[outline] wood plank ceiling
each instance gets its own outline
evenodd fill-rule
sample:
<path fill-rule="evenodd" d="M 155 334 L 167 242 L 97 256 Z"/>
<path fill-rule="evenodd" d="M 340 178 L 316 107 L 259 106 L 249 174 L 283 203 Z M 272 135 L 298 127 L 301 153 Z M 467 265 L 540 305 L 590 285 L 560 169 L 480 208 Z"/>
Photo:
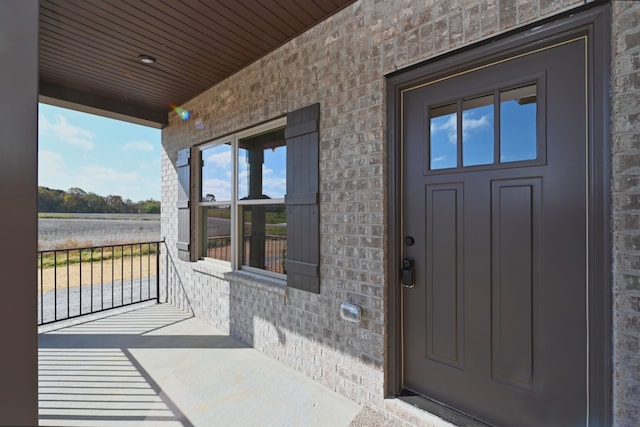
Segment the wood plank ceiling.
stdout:
<path fill-rule="evenodd" d="M 39 66 L 41 99 L 45 102 L 63 106 L 68 106 L 158 127 L 166 126 L 168 113 L 173 106 L 182 104 L 350 4 L 355 0 L 40 0 Z M 139 54 L 154 57 L 157 62 L 149 65 L 139 62 Z"/>

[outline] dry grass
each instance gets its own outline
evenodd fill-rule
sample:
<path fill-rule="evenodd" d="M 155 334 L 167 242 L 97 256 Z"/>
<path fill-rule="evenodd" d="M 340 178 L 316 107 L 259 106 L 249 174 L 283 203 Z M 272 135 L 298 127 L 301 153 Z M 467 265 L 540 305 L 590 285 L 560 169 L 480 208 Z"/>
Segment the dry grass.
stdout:
<path fill-rule="evenodd" d="M 54 284 L 57 280 L 57 290 L 76 287 L 94 284 L 108 283 L 134 279 L 142 277 L 155 276 L 158 259 L 157 254 L 151 254 L 138 256 L 123 256 L 118 258 L 92 262 L 72 263 L 65 265 L 60 265 L 56 267 L 38 268 L 38 291 L 42 290 L 46 292 L 54 289 Z"/>

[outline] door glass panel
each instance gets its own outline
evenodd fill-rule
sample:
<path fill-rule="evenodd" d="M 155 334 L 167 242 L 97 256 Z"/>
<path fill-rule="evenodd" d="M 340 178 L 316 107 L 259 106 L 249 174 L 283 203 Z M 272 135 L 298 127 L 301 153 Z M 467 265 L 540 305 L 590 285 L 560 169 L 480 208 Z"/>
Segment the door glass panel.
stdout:
<path fill-rule="evenodd" d="M 537 84 L 533 83 L 528 85 L 500 92 L 500 162 L 503 163 L 537 159 L 537 136 L 536 132 L 537 126 Z"/>
<path fill-rule="evenodd" d="M 469 99 L 465 99 L 462 104 L 463 111 L 462 116 L 462 156 L 463 166 L 470 166 L 492 164 L 494 163 L 494 108 L 493 95 L 487 95 Z"/>
<path fill-rule="evenodd" d="M 453 103 L 445 105 L 430 108 L 430 144 L 429 149 L 430 157 L 429 159 L 430 169 L 433 170 L 457 167 L 457 103 Z"/>

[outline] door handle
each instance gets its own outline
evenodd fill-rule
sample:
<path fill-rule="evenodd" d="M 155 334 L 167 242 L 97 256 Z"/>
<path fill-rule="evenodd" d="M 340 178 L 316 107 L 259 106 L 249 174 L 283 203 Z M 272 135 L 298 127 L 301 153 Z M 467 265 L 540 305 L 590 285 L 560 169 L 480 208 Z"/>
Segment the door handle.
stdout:
<path fill-rule="evenodd" d="M 415 274 L 414 259 L 410 257 L 406 257 L 402 260 L 401 277 L 401 282 L 403 287 L 408 288 L 413 288 L 415 285 Z"/>

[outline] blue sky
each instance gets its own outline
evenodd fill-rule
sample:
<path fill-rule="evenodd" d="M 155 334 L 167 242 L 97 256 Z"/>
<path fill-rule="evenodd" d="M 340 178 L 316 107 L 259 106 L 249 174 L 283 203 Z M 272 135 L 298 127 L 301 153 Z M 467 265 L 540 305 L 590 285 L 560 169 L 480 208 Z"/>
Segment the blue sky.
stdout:
<path fill-rule="evenodd" d="M 40 186 L 63 190 L 75 187 L 104 196 L 111 194 L 118 195 L 135 202 L 150 199 L 160 200 L 161 162 L 161 130 L 52 106 L 40 103 L 39 108 L 39 174 L 38 181 Z"/>
<path fill-rule="evenodd" d="M 500 102 L 500 163 L 536 159 L 537 154 L 536 135 L 536 102 L 520 105 L 515 99 Z M 462 134 L 463 166 L 485 165 L 494 163 L 494 119 L 493 104 L 465 110 L 462 115 Z M 447 114 L 431 118 L 430 123 L 431 140 L 430 165 L 431 169 L 455 168 L 457 164 L 457 139 L 458 135 L 457 112 Z"/>
<path fill-rule="evenodd" d="M 231 145 L 223 144 L 203 149 L 202 153 L 204 164 L 202 182 L 202 199 L 206 198 L 206 194 L 213 194 L 218 202 L 231 201 L 232 165 L 232 156 Z M 284 198 L 286 191 L 286 146 L 281 146 L 274 149 L 264 149 L 264 160 L 262 168 L 262 193 L 273 199 Z M 246 150 L 239 150 L 238 167 L 238 198 L 248 197 L 249 171 Z"/>

